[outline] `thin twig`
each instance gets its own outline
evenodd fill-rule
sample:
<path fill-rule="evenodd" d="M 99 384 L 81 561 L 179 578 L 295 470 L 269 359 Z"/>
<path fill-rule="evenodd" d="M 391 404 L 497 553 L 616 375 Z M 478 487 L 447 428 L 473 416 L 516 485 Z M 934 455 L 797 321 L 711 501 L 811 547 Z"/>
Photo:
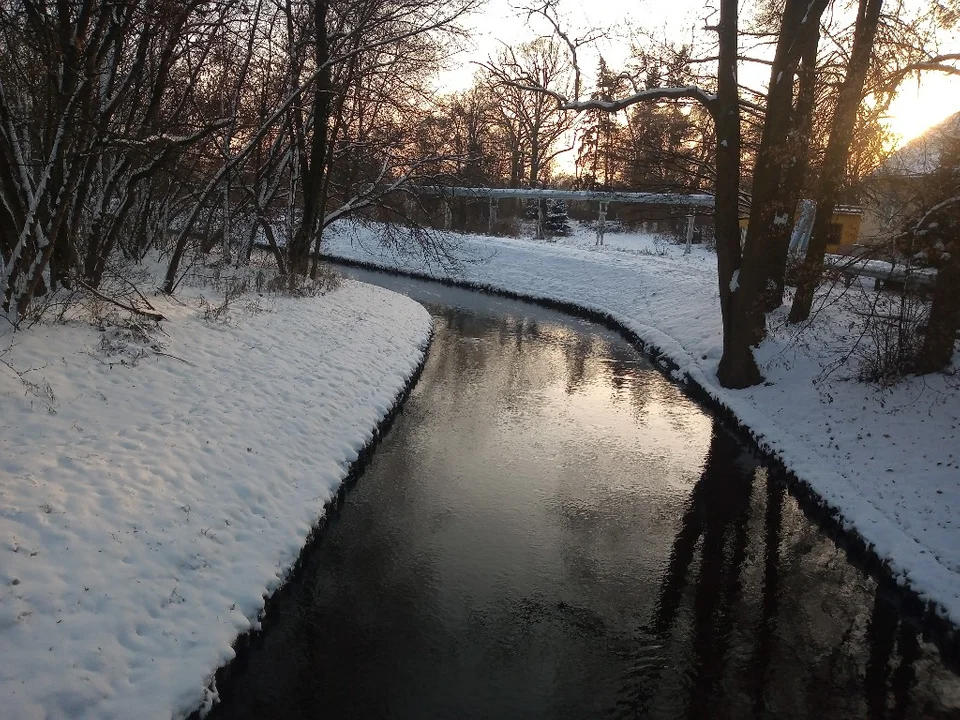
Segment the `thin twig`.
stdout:
<path fill-rule="evenodd" d="M 106 296 L 90 286 L 82 280 L 77 280 L 78 284 L 97 298 L 109 303 L 113 304 L 127 311 L 150 319 L 157 322 L 164 320 L 164 316 L 154 310 L 149 311 L 138 308 L 132 305 L 125 304 L 113 298 Z"/>
<path fill-rule="evenodd" d="M 154 354 L 157 355 L 171 358 L 179 361 L 189 365 L 193 367 L 197 366 L 193 363 L 180 357 L 167 353 L 155 350 L 153 350 Z"/>

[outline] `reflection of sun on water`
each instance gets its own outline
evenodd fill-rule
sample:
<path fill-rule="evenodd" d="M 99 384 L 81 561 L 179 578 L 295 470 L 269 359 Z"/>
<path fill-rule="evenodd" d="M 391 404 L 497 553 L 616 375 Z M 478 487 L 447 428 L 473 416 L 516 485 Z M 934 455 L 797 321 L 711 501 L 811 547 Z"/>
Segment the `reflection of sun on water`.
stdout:
<path fill-rule="evenodd" d="M 609 365 L 589 357 L 584 380 L 571 392 L 559 382 L 555 389 L 554 399 L 582 427 L 585 434 L 595 433 L 626 451 L 638 447 L 638 438 L 643 437 L 662 452 L 660 460 L 673 464 L 677 479 L 684 488 L 690 477 L 698 475 L 704 466 L 712 434 L 713 419 L 661 376 L 656 370 L 641 364 L 636 371 L 621 375 L 622 387 L 615 388 Z"/>

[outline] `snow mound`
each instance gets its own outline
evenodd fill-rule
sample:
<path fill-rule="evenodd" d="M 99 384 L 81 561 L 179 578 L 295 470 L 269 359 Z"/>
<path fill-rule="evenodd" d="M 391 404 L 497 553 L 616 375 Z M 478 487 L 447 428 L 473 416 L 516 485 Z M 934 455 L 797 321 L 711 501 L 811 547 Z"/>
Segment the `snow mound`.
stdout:
<path fill-rule="evenodd" d="M 256 625 L 265 597 L 278 587 L 347 470 L 422 360 L 432 323 L 426 310 L 406 297 L 348 280 L 324 297 L 263 299 L 232 322 L 210 323 L 195 302 L 156 304 L 165 317 L 161 347 L 110 330 L 101 333 L 87 325 L 40 326 L 0 338 L 1 359 L 25 374 L 26 385 L 10 368 L 0 365 L 0 654 L 0 693 L 4 717 L 168 718 L 188 713 L 210 699 L 208 684 L 216 668 L 233 658 L 233 638 Z"/>

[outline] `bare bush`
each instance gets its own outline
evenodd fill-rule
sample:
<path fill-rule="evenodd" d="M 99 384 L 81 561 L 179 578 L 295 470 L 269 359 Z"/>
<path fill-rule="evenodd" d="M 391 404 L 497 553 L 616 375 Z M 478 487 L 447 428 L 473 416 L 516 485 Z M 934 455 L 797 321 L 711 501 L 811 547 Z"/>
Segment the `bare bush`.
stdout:
<path fill-rule="evenodd" d="M 905 290 L 897 294 L 886 294 L 871 312 L 864 317 L 864 333 L 853 354 L 858 358 L 857 376 L 859 380 L 887 387 L 894 385 L 907 375 L 915 372 L 923 344 L 923 334 L 929 314 L 929 302 L 914 291 Z"/>
<path fill-rule="evenodd" d="M 493 235 L 509 237 L 519 237 L 521 232 L 521 225 L 518 218 L 507 216 L 499 216 L 493 226 Z"/>
<path fill-rule="evenodd" d="M 77 296 L 75 292 L 63 288 L 56 292 L 52 292 L 35 299 L 24 312 L 24 320 L 28 328 L 38 323 L 45 322 L 61 323 L 68 313 L 77 303 Z"/>
<path fill-rule="evenodd" d="M 264 290 L 269 293 L 297 297 L 315 297 L 322 296 L 339 288 L 342 278 L 336 271 L 324 264 L 320 264 L 317 269 L 316 277 L 314 278 L 293 273 L 273 275 L 263 283 Z"/>
<path fill-rule="evenodd" d="M 669 251 L 669 247 L 672 242 L 670 236 L 658 234 L 653 236 L 653 242 L 654 248 L 652 254 L 660 257 L 667 256 Z"/>
<path fill-rule="evenodd" d="M 28 378 L 27 375 L 43 368 L 30 368 L 26 370 L 17 369 L 5 356 L 9 353 L 11 346 L 0 350 L 0 364 L 17 377 L 24 390 L 25 396 L 32 397 L 31 407 L 36 400 L 49 414 L 57 414 L 57 400 L 53 389 L 49 382 L 44 378 L 38 381 L 34 381 Z"/>
<path fill-rule="evenodd" d="M 214 323 L 225 323 L 229 321 L 230 311 L 234 301 L 249 291 L 248 279 L 243 276 L 229 276 L 221 278 L 218 274 L 218 279 L 214 286 L 220 288 L 223 294 L 223 300 L 214 304 L 201 297 L 200 302 L 203 320 Z"/>
<path fill-rule="evenodd" d="M 135 366 L 143 359 L 153 354 L 162 353 L 164 348 L 156 336 L 156 328 L 132 321 L 123 321 L 116 317 L 113 322 L 108 321 L 103 329 L 103 333 L 97 346 L 96 353 L 99 358 L 111 365 L 115 364 Z"/>

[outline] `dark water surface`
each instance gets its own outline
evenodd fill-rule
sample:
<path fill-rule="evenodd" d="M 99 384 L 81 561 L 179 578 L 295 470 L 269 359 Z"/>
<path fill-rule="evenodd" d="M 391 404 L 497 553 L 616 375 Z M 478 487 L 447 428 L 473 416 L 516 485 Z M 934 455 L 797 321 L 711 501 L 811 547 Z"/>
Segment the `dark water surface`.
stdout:
<path fill-rule="evenodd" d="M 798 510 L 796 502 L 723 428 L 659 374 L 620 336 L 594 324 L 528 304 L 346 268 L 344 273 L 406 292 L 427 305 L 436 320 L 435 336 L 421 381 L 342 509 L 228 684 L 215 718 L 578 718 L 607 717 L 960 718 L 960 681 L 891 604 L 895 595 L 865 576 Z"/>

